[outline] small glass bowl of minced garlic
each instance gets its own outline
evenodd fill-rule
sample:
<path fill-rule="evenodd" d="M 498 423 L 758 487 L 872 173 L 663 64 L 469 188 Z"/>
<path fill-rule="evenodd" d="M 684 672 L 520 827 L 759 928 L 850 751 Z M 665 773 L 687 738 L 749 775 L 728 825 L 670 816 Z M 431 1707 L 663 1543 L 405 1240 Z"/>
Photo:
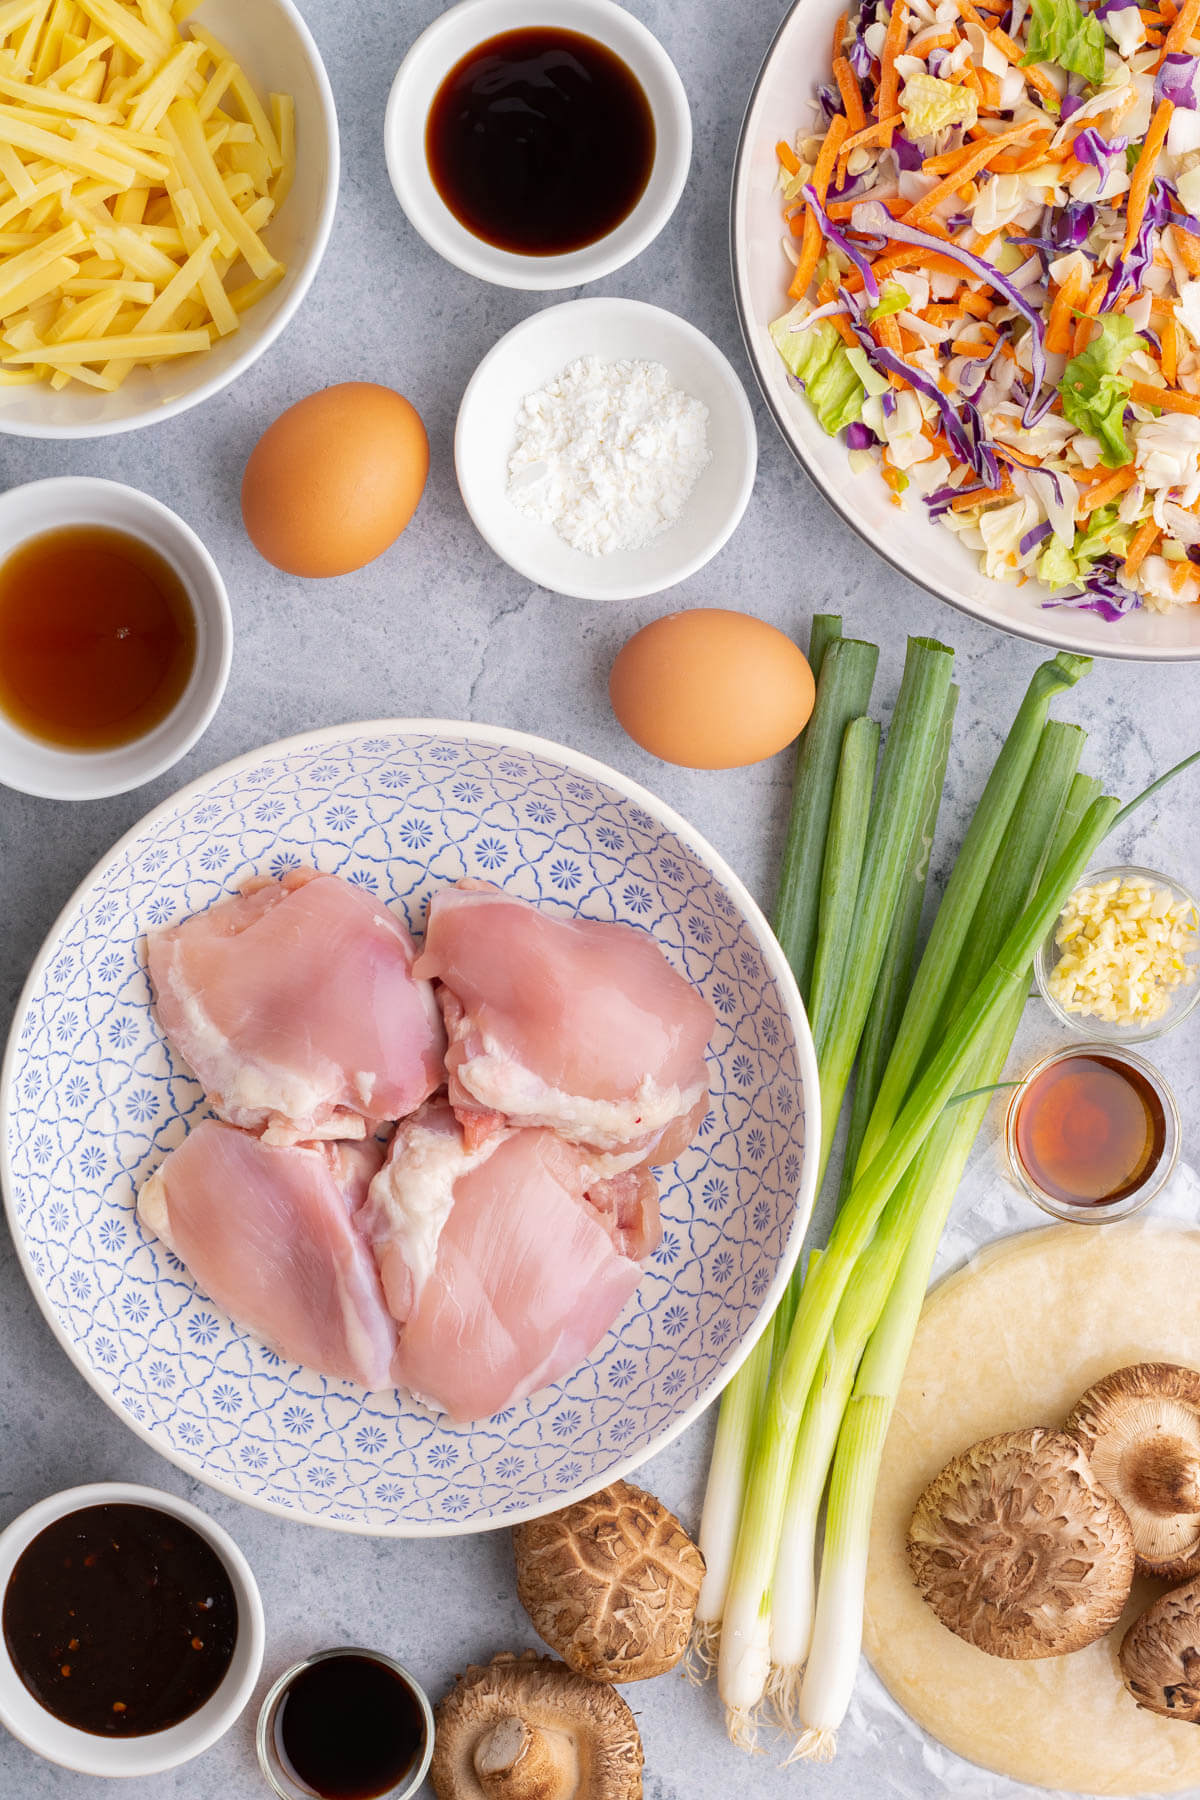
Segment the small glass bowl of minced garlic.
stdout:
<path fill-rule="evenodd" d="M 1119 1043 L 1145 1042 L 1174 1028 L 1200 1000 L 1200 915 L 1195 898 L 1180 883 L 1152 869 L 1122 865 L 1087 874 L 1072 893 L 1035 960 L 1035 979 L 1042 998 L 1064 1024 L 1097 1040 Z"/>

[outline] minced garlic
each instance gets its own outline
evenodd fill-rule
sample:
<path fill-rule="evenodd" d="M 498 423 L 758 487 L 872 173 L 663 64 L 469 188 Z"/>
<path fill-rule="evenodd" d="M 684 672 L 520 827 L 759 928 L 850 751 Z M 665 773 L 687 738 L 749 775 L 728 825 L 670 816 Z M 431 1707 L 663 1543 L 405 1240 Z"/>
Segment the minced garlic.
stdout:
<path fill-rule="evenodd" d="M 1161 1020 L 1171 1005 L 1171 989 L 1195 982 L 1198 970 L 1188 960 L 1197 947 L 1200 924 L 1194 904 L 1141 877 L 1115 878 L 1076 890 L 1066 904 L 1054 936 L 1060 956 L 1047 981 L 1048 992 L 1067 1013 L 1090 1015 L 1110 1023 L 1146 1026 Z"/>

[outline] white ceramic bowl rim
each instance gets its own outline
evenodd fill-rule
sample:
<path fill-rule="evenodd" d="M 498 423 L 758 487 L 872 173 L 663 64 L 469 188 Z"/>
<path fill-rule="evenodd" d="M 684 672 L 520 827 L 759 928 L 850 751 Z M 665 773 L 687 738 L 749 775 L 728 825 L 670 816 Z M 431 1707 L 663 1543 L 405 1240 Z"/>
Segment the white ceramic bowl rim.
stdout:
<path fill-rule="evenodd" d="M 0 407 L 0 435 L 68 441 L 114 435 L 161 423 L 213 397 L 243 374 L 282 334 L 303 301 L 316 274 L 328 242 L 337 205 L 340 168 L 340 146 L 336 107 L 332 87 L 317 44 L 294 0 L 273 0 L 301 45 L 313 79 L 324 128 L 326 167 L 322 205 L 307 233 L 308 250 L 289 294 L 280 304 L 267 329 L 255 332 L 243 325 L 244 346 L 238 355 L 209 379 L 177 396 L 128 415 L 97 422 L 51 425 L 11 418 Z"/>
<path fill-rule="evenodd" d="M 501 336 L 480 361 L 463 392 L 455 427 L 455 465 L 464 504 L 477 530 L 494 551 L 518 573 L 550 591 L 582 600 L 616 602 L 639 598 L 673 587 L 695 574 L 721 551 L 741 522 L 753 490 L 757 468 L 757 435 L 753 413 L 742 381 L 721 349 L 689 320 L 649 302 L 604 296 L 562 302 L 530 315 Z M 537 537 L 550 535 L 551 527 L 537 526 L 504 499 L 501 527 L 476 490 L 466 438 L 472 407 L 504 361 L 522 351 L 526 343 L 568 324 L 577 329 L 578 348 L 543 378 L 548 379 L 576 357 L 595 353 L 587 334 L 616 319 L 648 325 L 673 336 L 705 366 L 729 415 L 724 422 L 710 420 L 710 459 L 674 523 L 641 549 L 597 557 L 574 550 L 554 536 L 551 565 L 537 554 Z M 705 476 L 718 473 L 718 459 L 742 458 L 740 475 L 722 504 L 705 512 L 699 529 L 688 530 L 702 505 Z M 649 558 L 659 567 L 638 578 L 628 573 L 637 560 Z M 673 547 L 680 553 L 673 562 L 667 554 Z M 647 345 L 647 357 L 654 357 L 654 345 Z M 523 535 L 533 548 L 521 548 Z M 511 426 L 516 429 L 516 403 Z"/>
<path fill-rule="evenodd" d="M 701 859 L 726 889 L 754 931 L 766 966 L 788 1008 L 805 1107 L 807 1145 L 820 1143 L 819 1074 L 806 1014 L 791 970 L 765 916 L 737 874 L 695 828 L 651 792 L 606 764 L 551 740 L 485 723 L 437 719 L 375 719 L 327 727 L 296 735 L 249 752 L 197 778 L 158 805 L 118 840 L 97 867 L 109 866 L 149 827 L 218 780 L 252 767 L 262 759 L 362 735 L 407 734 L 458 737 L 557 761 L 578 774 L 606 784 L 657 818 Z M 706 1410 L 747 1358 L 781 1299 L 801 1250 L 816 1195 L 816 1157 L 810 1151 L 802 1159 L 791 1232 L 772 1279 L 764 1291 L 753 1324 L 693 1404 L 669 1421 L 654 1439 L 605 1471 L 604 1483 L 624 1478 L 676 1438 Z M 16 1214 L 14 1177 L 9 1153 L 10 1105 L 14 1068 L 20 1052 L 18 1027 L 62 931 L 95 879 L 95 868 L 87 874 L 52 925 L 18 999 L 0 1073 L 0 1179 L 9 1226 L 24 1276 L 52 1333 L 74 1366 L 94 1386 L 90 1364 L 63 1328 L 29 1262 L 28 1249 Z M 463 1526 L 442 1521 L 381 1528 L 324 1516 L 313 1518 L 247 1492 L 164 1444 L 123 1408 L 115 1395 L 100 1387 L 94 1389 L 127 1427 L 175 1466 L 219 1492 L 275 1515 L 357 1535 L 388 1537 L 461 1536 Z M 556 1511 L 594 1492 L 599 1484 L 593 1479 L 494 1521 L 472 1521 L 471 1531 L 498 1529 Z"/>
<path fill-rule="evenodd" d="M 94 800 L 133 790 L 163 774 L 191 750 L 210 724 L 223 696 L 232 661 L 233 621 L 226 587 L 213 557 L 194 529 L 177 513 L 149 493 L 121 482 L 89 476 L 60 476 L 43 478 L 0 493 L 0 563 L 22 545 L 55 530 L 95 524 L 141 538 L 175 569 L 191 599 L 196 622 L 196 655 L 189 681 L 170 713 L 147 733 L 127 743 L 92 752 L 68 750 L 27 734 L 0 713 L 0 785 L 40 797 L 73 802 Z M 5 522 L 14 515 L 17 522 L 10 542 L 6 542 Z M 36 518 L 37 511 L 54 512 L 61 501 L 63 517 Z M 22 761 L 15 766 L 9 761 L 10 749 Z M 148 522 L 149 530 L 139 528 L 139 518 Z"/>
<path fill-rule="evenodd" d="M 744 221 L 743 195 L 752 151 L 751 130 L 756 102 L 768 77 L 775 52 L 807 0 L 792 0 L 770 40 L 749 96 L 740 130 L 731 179 L 729 241 L 733 297 L 746 352 L 764 401 L 784 441 L 806 475 L 845 524 L 895 572 L 966 615 L 1008 633 L 1054 649 L 1081 650 L 1085 647 L 1064 637 L 1048 619 L 1032 613 L 1029 619 L 996 616 L 889 550 L 885 536 L 877 537 L 852 507 L 845 503 L 819 463 L 799 454 L 786 417 L 763 375 L 760 348 L 740 275 Z M 1200 659 L 1200 644 L 1153 646 L 1114 640 L 1101 646 L 1089 641 L 1086 654 L 1124 660 L 1175 662 Z M 830 460 L 846 454 L 839 442 L 829 439 Z"/>
<path fill-rule="evenodd" d="M 501 286 L 540 291 L 578 286 L 613 272 L 645 250 L 671 218 L 686 183 L 692 148 L 692 127 L 686 90 L 668 53 L 647 26 L 612 0 L 461 0 L 438 16 L 410 45 L 391 86 L 384 123 L 385 154 L 394 193 L 414 229 L 441 257 L 475 277 Z M 595 242 L 559 255 L 535 256 L 506 251 L 470 231 L 455 216 L 437 190 L 425 162 L 424 135 L 428 111 L 442 79 L 472 47 L 506 31 L 540 23 L 592 36 L 632 65 L 654 114 L 656 138 L 655 159 L 646 187 L 627 216 Z M 439 54 L 444 42 L 452 46 L 447 56 Z"/>
<path fill-rule="evenodd" d="M 28 1507 L 0 1532 L 0 1598 L 19 1556 L 44 1528 L 73 1512 L 95 1506 L 121 1504 L 145 1506 L 186 1522 L 211 1545 L 228 1572 L 238 1605 L 238 1636 L 230 1666 L 215 1692 L 197 1711 L 167 1730 L 134 1737 L 105 1738 L 69 1726 L 41 1707 L 19 1677 L 0 1636 L 0 1724 L 36 1754 L 80 1773 L 106 1777 L 143 1776 L 164 1772 L 203 1753 L 228 1731 L 246 1707 L 260 1674 L 265 1644 L 264 1612 L 257 1584 L 245 1555 L 225 1528 L 187 1500 L 163 1490 L 125 1482 L 93 1482 L 54 1493 Z"/>

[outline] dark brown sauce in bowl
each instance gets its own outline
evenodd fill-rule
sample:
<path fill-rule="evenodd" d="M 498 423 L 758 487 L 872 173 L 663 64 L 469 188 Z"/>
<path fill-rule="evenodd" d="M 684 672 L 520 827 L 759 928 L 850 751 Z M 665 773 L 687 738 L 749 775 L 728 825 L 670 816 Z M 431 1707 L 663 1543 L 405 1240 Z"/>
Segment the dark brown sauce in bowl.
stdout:
<path fill-rule="evenodd" d="M 497 248 L 527 257 L 561 255 L 584 248 L 606 236 L 628 217 L 644 193 L 654 164 L 656 141 L 653 113 L 641 84 L 623 60 L 601 43 L 579 33 L 546 25 L 505 32 L 476 46 L 452 68 L 435 94 L 426 125 L 426 157 L 433 184 L 445 205 L 468 231 Z"/>
<path fill-rule="evenodd" d="M 190 1717 L 214 1695 L 230 1667 L 238 1637 L 238 1607 L 226 1567 L 206 1539 L 181 1519 L 152 1507 L 118 1503 L 84 1507 L 52 1522 L 30 1541 L 15 1563 L 4 1594 L 2 1621 L 6 1652 L 25 1687 L 48 1713 L 75 1729 L 105 1737 L 136 1737 L 162 1731 Z"/>
<path fill-rule="evenodd" d="M 319 1653 L 283 1675 L 264 1701 L 258 1729 L 259 1762 L 278 1795 L 315 1797 L 319 1800 L 376 1800 L 413 1790 L 424 1774 L 432 1747 L 432 1721 L 427 1702 L 408 1673 L 388 1657 L 360 1648 L 347 1648 Z"/>
<path fill-rule="evenodd" d="M 14 726 L 43 741 L 68 750 L 95 751 L 117 748 L 146 735 L 166 718 L 184 694 L 197 658 L 197 629 L 194 605 L 176 569 L 156 550 L 137 536 L 99 525 L 76 525 L 42 533 L 21 544 L 0 564 L 0 708 Z"/>

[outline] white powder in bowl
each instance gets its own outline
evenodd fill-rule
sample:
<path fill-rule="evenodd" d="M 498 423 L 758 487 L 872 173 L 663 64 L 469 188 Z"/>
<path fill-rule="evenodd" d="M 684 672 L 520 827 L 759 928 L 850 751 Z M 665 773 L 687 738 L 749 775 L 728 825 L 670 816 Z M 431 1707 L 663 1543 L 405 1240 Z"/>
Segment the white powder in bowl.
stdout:
<path fill-rule="evenodd" d="M 516 443 L 509 460 L 509 498 L 518 509 L 553 528 L 574 548 L 593 556 L 642 547 L 675 522 L 708 458 L 706 405 L 673 386 L 667 369 L 656 362 L 620 360 L 609 364 L 592 357 L 575 360 L 546 386 L 523 399 L 518 413 Z"/>

